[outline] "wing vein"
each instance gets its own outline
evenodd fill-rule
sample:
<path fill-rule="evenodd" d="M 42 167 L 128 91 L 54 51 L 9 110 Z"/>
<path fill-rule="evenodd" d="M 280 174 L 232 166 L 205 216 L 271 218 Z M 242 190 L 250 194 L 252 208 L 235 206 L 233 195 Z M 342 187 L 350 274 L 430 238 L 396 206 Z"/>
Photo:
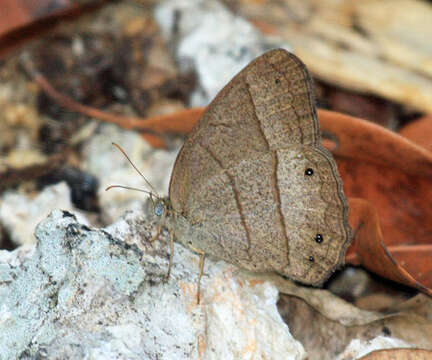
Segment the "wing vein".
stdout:
<path fill-rule="evenodd" d="M 258 116 L 257 117 L 257 112 L 255 104 L 253 100 L 253 97 L 250 91 L 249 86 L 250 85 L 246 84 L 247 93 L 250 99 L 250 103 L 252 104 L 254 111 L 253 110 L 254 115 L 254 119 L 256 120 L 260 134 L 264 140 L 266 144 L 267 149 L 270 150 L 270 145 L 268 140 L 265 135 L 264 131 L 263 131 L 261 122 Z"/>
<path fill-rule="evenodd" d="M 250 259 L 251 259 L 250 248 L 251 250 L 251 236 L 250 231 L 247 225 L 240 199 L 239 193 L 236 187 L 234 178 L 227 170 L 223 165 L 222 161 L 210 150 L 211 149 L 200 144 L 203 149 L 207 151 L 214 161 L 219 165 L 221 169 L 223 169 L 229 180 L 231 186 L 233 190 L 235 200 L 238 211 L 240 215 L 240 219 L 245 231 L 248 243 L 247 252 Z"/>
<path fill-rule="evenodd" d="M 290 264 L 289 255 L 290 250 L 289 245 L 289 238 L 287 233 L 287 229 L 284 218 L 282 212 L 280 191 L 279 187 L 277 174 L 278 164 L 278 157 L 276 151 L 272 151 L 272 161 L 273 165 L 272 174 L 273 186 L 274 192 L 273 190 L 275 200 L 277 204 L 278 218 L 285 244 L 287 261 L 288 266 Z"/>

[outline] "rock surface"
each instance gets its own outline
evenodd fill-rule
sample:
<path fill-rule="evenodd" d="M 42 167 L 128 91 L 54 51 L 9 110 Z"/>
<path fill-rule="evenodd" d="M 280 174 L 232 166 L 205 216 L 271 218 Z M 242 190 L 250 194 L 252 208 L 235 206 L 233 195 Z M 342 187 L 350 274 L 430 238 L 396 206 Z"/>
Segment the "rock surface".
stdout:
<path fill-rule="evenodd" d="M 53 208 L 61 208 L 65 210 L 74 211 L 80 222 L 88 225 L 85 215 L 75 210 L 71 201 L 70 190 L 65 181 L 54 185 L 45 187 L 43 191 L 34 198 L 27 197 L 14 190 L 7 191 L 0 197 L 0 222 L 9 234 L 12 240 L 16 245 L 31 244 L 35 242 L 34 231 L 36 225 L 46 217 Z"/>
<path fill-rule="evenodd" d="M 231 265 L 207 259 L 202 283 L 201 304 L 196 304 L 196 283 L 198 272 L 198 256 L 176 244 L 173 269 L 169 281 L 164 281 L 168 263 L 168 244 L 166 239 L 149 243 L 154 227 L 148 220 L 133 213 L 106 229 L 92 229 L 78 222 L 70 212 L 56 210 L 36 228 L 37 247 L 33 250 L 0 251 L 1 278 L 0 287 L 0 359 L 24 358 L 115 359 L 300 359 L 306 357 L 302 345 L 292 338 L 276 307 L 278 291 L 271 283 L 242 278 L 242 273 Z"/>

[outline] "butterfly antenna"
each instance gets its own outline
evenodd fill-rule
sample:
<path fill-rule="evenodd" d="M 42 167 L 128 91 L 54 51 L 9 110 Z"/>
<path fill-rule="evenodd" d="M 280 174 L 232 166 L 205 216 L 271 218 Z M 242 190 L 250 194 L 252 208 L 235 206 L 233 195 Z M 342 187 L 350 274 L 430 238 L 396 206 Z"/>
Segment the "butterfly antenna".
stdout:
<path fill-rule="evenodd" d="M 113 142 L 112 145 L 114 146 L 121 152 L 131 165 L 136 171 L 144 180 L 145 182 L 151 189 L 157 198 L 161 198 L 160 197 L 157 192 L 152 185 L 145 177 L 140 171 L 134 164 L 124 150 L 117 144 Z M 135 190 L 139 190 L 140 189 L 130 188 L 131 189 Z M 116 185 L 115 187 L 121 187 L 121 186 Z M 106 189 L 107 190 L 112 187 L 111 186 Z M 146 191 L 148 192 L 147 193 L 151 194 L 153 193 Z M 144 190 L 140 190 L 140 191 L 145 192 Z M 127 187 L 122 187 L 124 188 L 126 188 Z"/>
<path fill-rule="evenodd" d="M 153 210 L 154 209 L 156 205 L 154 200 L 153 197 L 153 193 L 151 193 L 149 197 L 150 197 L 150 200 L 152 203 Z"/>
<path fill-rule="evenodd" d="M 154 194 L 153 193 L 146 190 L 141 189 L 127 186 L 119 185 L 110 185 L 104 190 L 107 191 L 113 188 L 121 188 L 129 190 L 140 191 L 138 192 L 143 192 L 150 195 L 150 197 L 151 199 Z M 153 200 L 152 201 L 153 203 Z"/>

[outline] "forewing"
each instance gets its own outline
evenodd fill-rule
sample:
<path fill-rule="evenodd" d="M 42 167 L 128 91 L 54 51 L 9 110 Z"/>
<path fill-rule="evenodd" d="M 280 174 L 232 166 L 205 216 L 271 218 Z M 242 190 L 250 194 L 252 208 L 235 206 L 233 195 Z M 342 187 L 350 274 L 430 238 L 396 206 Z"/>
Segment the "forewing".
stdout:
<path fill-rule="evenodd" d="M 319 129 L 313 104 L 310 78 L 304 65 L 292 54 L 280 48 L 266 53 L 252 62 L 230 81 L 211 103 L 180 151 L 171 177 L 170 190 L 170 197 L 175 209 L 187 212 L 188 198 L 194 198 L 199 184 L 204 183 L 214 175 L 215 171 L 233 167 L 244 159 L 254 159 L 261 153 L 301 143 L 316 144 L 319 139 Z M 192 156 L 196 151 L 200 154 Z"/>

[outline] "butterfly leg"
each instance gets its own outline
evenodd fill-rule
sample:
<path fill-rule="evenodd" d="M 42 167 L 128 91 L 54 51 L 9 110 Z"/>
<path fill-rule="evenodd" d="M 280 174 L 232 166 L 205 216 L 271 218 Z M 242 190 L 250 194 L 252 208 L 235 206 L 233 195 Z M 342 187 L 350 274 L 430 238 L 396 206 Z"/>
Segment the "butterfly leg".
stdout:
<path fill-rule="evenodd" d="M 205 258 L 205 254 L 206 253 L 202 252 L 200 254 L 200 261 L 199 265 L 200 269 L 198 280 L 197 289 L 197 305 L 199 305 L 200 301 L 200 285 L 202 274 L 203 276 Z"/>
<path fill-rule="evenodd" d="M 162 232 L 162 225 L 160 224 L 157 225 L 157 230 L 155 235 L 150 239 L 151 244 L 152 243 L 159 238 Z"/>
<path fill-rule="evenodd" d="M 200 302 L 200 284 L 204 269 L 205 257 L 205 252 L 199 249 L 189 246 L 191 250 L 199 254 L 200 255 L 199 268 L 200 269 L 198 278 L 197 291 L 197 306 Z"/>
<path fill-rule="evenodd" d="M 174 250 L 174 231 L 172 230 L 169 231 L 170 237 L 170 249 L 169 262 L 168 271 L 166 277 L 166 281 L 168 281 L 170 276 L 171 270 L 173 264 Z"/>

